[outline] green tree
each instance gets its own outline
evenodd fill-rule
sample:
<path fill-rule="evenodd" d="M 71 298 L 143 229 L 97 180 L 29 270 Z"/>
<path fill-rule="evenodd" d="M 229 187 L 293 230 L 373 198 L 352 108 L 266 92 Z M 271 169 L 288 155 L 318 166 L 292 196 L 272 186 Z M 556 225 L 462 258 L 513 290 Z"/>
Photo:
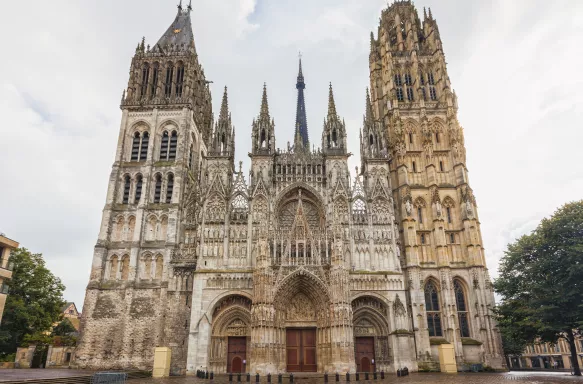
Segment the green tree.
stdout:
<path fill-rule="evenodd" d="M 33 254 L 25 248 L 19 248 L 11 252 L 11 260 L 14 266 L 12 279 L 8 280 L 9 292 L 0 329 L 0 355 L 4 355 L 14 353 L 19 345 L 25 340 L 25 336 L 31 336 L 50 331 L 54 323 L 60 321 L 62 307 L 65 303 L 62 294 L 65 288 L 60 279 L 54 276 L 46 267 L 41 254 Z"/>
<path fill-rule="evenodd" d="M 566 339 L 570 347 L 571 358 L 575 375 L 581 375 L 577 357 L 575 341 L 583 328 L 583 254 L 583 200 L 566 204 L 555 212 L 550 218 L 544 219 L 531 234 L 523 236 L 514 243 L 509 245 L 500 265 L 500 275 L 493 285 L 502 299 L 497 311 L 500 328 L 503 336 L 509 336 L 511 343 L 530 343 L 537 339 L 546 342 L 556 343 L 560 338 Z"/>
<path fill-rule="evenodd" d="M 52 333 L 53 336 L 67 336 L 77 331 L 69 319 L 65 318 L 60 322 L 60 323 L 53 328 Z"/>

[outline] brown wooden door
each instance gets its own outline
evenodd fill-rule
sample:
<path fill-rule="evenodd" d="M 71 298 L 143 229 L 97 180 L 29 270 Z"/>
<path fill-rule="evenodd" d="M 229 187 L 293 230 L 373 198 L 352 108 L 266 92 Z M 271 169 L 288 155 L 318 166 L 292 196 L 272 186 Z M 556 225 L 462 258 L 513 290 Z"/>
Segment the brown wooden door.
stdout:
<path fill-rule="evenodd" d="M 246 359 L 246 337 L 229 337 L 228 340 L 227 367 L 227 372 L 231 372 L 236 373 L 245 371 L 245 367 L 244 362 Z"/>
<path fill-rule="evenodd" d="M 374 369 L 372 362 L 374 358 L 374 337 L 357 337 L 355 344 L 355 358 L 358 372 L 372 372 Z"/>
<path fill-rule="evenodd" d="M 287 329 L 286 334 L 287 364 L 287 372 L 317 372 L 316 347 L 316 329 Z"/>

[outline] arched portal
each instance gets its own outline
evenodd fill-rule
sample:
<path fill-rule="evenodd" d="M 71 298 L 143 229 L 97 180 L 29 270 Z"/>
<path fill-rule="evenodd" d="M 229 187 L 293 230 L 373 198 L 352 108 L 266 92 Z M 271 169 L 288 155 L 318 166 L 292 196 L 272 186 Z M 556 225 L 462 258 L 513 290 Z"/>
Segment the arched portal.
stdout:
<path fill-rule="evenodd" d="M 355 343 L 355 361 L 358 372 L 371 372 L 375 370 L 379 371 L 383 370 L 388 372 L 390 361 L 390 352 L 388 338 L 389 331 L 388 320 L 388 308 L 384 302 L 377 298 L 372 296 L 361 296 L 352 301 Z"/>
<path fill-rule="evenodd" d="M 216 373 L 237 372 L 245 372 L 247 356 L 249 348 L 251 317 L 250 313 L 251 307 L 251 300 L 243 296 L 237 295 L 230 295 L 220 300 L 214 307 L 212 311 L 212 327 L 211 340 L 209 348 L 209 362 L 210 370 Z"/>
<path fill-rule="evenodd" d="M 279 348 L 276 352 L 278 356 L 278 369 L 290 372 L 321 372 L 330 361 L 330 315 L 331 311 L 330 296 L 327 287 L 319 277 L 307 270 L 299 269 L 282 280 L 275 289 L 274 299 L 275 319 L 275 330 Z"/>

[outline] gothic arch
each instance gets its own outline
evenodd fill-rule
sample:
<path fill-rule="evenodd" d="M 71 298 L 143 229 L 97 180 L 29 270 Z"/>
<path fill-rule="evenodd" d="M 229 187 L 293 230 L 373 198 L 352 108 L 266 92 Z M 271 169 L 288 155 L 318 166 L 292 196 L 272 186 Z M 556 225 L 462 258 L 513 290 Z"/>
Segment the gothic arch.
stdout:
<path fill-rule="evenodd" d="M 142 119 L 141 119 L 134 121 L 130 127 L 129 131 L 131 134 L 131 138 L 136 133 L 134 132 L 139 132 L 140 134 L 147 131 L 150 131 L 151 127 L 149 123 Z"/>
<path fill-rule="evenodd" d="M 292 191 L 299 189 L 305 190 L 311 193 L 315 198 L 315 204 L 317 201 L 319 207 L 324 207 L 324 200 L 320 193 L 316 189 L 309 185 L 299 182 L 297 182 L 290 185 L 285 188 L 276 196 L 275 201 L 274 207 L 276 208 L 276 213 L 281 208 L 282 202 L 286 196 L 289 196 Z"/>
<path fill-rule="evenodd" d="M 226 292 L 216 296 L 209 304 L 207 308 L 206 315 L 211 323 L 214 319 L 214 312 L 223 301 L 231 296 L 236 297 L 241 297 L 246 299 L 252 302 L 252 295 L 246 292 L 237 290 Z"/>
<path fill-rule="evenodd" d="M 285 307 L 286 303 L 289 303 L 295 294 L 299 292 L 303 293 L 316 305 L 321 309 L 327 310 L 331 295 L 325 283 L 318 277 L 307 270 L 301 268 L 287 276 L 280 281 L 275 288 L 274 294 L 276 306 L 281 307 Z"/>
<path fill-rule="evenodd" d="M 158 125 L 158 130 L 157 128 L 156 133 L 159 137 L 163 133 L 167 126 L 172 125 L 177 132 L 178 133 L 180 133 L 180 125 L 176 120 L 172 119 L 167 119 L 163 121 Z"/>

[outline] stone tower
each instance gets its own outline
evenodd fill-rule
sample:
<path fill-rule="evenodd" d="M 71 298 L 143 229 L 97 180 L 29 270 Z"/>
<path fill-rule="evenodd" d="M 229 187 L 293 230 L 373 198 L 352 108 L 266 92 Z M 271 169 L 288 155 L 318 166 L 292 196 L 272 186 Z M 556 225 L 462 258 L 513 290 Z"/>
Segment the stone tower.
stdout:
<path fill-rule="evenodd" d="M 214 157 L 230 166 L 227 173 L 232 176 L 233 139 L 228 116 L 222 108 L 214 140 L 212 136 L 212 115 L 210 91 L 196 53 L 190 16 L 191 8 L 179 6 L 175 20 L 161 38 L 152 47 L 143 40 L 138 44 L 131 64 L 129 83 L 121 101 L 122 114 L 115 160 L 112 168 L 99 236 L 95 247 L 90 279 L 84 304 L 83 335 L 77 353 L 77 364 L 83 367 L 112 369 L 129 367 L 146 368 L 152 366 L 153 346 L 163 345 L 172 347 L 173 365 L 175 372 L 185 371 L 186 357 L 193 275 L 196 264 L 195 245 L 199 242 L 197 234 L 201 161 L 210 146 Z M 217 148 L 225 149 L 217 154 Z"/>
<path fill-rule="evenodd" d="M 411 1 L 397 1 L 382 12 L 377 38 L 371 33 L 370 74 L 372 105 L 365 127 L 382 126 L 378 139 L 388 143 L 391 180 L 400 230 L 401 262 L 406 273 L 418 359 L 421 364 L 433 365 L 435 360 L 435 345 L 445 341 L 454 345 L 458 366 L 465 362 L 479 361 L 499 369 L 504 365 L 500 339 L 493 316 L 494 298 L 485 260 L 476 201 L 469 183 L 464 144 L 463 130 L 457 119 L 457 98 L 451 87 L 438 26 L 430 10 L 421 21 Z M 369 134 L 370 151 L 376 150 L 377 137 Z"/>

